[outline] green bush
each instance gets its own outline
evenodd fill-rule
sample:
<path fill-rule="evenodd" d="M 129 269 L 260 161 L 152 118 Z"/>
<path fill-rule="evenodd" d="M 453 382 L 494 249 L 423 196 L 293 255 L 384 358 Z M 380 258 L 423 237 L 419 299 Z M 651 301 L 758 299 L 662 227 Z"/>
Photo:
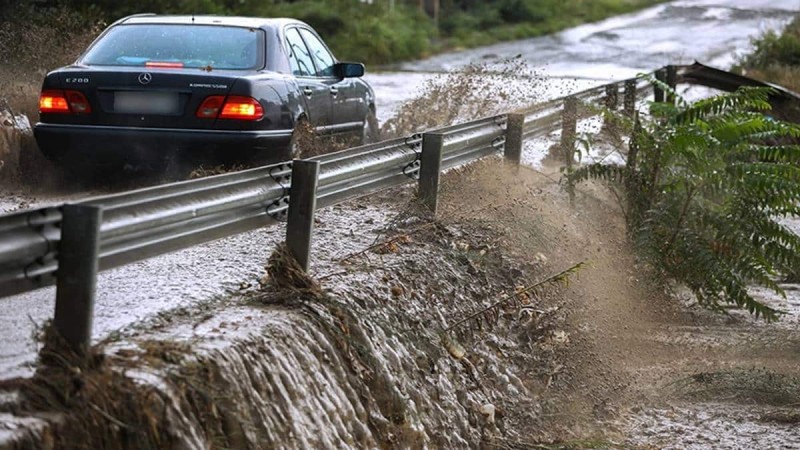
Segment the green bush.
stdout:
<path fill-rule="evenodd" d="M 783 33 L 779 35 L 773 31 L 769 31 L 762 36 L 753 40 L 754 50 L 751 54 L 743 58 L 740 64 L 746 68 L 765 69 L 777 66 L 800 66 L 800 16 L 790 23 Z"/>
<path fill-rule="evenodd" d="M 578 181 L 594 178 L 605 180 L 623 189 L 628 199 L 624 209 L 629 229 L 644 257 L 668 277 L 686 285 L 694 292 L 699 302 L 713 309 L 721 309 L 726 303 L 743 308 L 768 320 L 776 319 L 780 313 L 752 297 L 748 289 L 750 285 L 763 286 L 785 297 L 785 293 L 775 280 L 777 276 L 788 274 L 800 267 L 800 237 L 779 222 L 780 217 L 800 216 L 800 146 L 776 142 L 792 142 L 800 137 L 800 127 L 773 119 L 763 113 L 771 108 L 767 101 L 772 89 L 760 88 L 742 88 L 734 93 L 721 95 L 692 104 L 653 103 L 651 110 L 652 118 L 633 130 L 627 166 L 592 164 L 579 169 L 570 176 Z"/>
<path fill-rule="evenodd" d="M 547 21 L 550 17 L 550 8 L 541 8 L 541 2 L 538 3 L 524 0 L 501 0 L 498 4 L 498 8 L 500 15 L 505 22 L 514 24 L 517 23 L 524 23 L 528 22 L 533 23 Z"/>
<path fill-rule="evenodd" d="M 298 18 L 315 27 L 340 58 L 380 64 L 424 57 L 435 51 L 489 44 L 499 40 L 520 39 L 544 34 L 587 21 L 600 19 L 653 4 L 663 0 L 454 0 L 443 1 L 438 23 L 419 9 L 419 2 L 415 0 L 396 0 L 394 9 L 390 11 L 387 0 L 376 0 L 372 5 L 356 0 L 297 0 L 293 1 L 227 0 L 48 0 L 48 4 L 67 8 L 84 16 L 94 23 L 100 20 L 110 22 L 127 15 L 146 12 L 159 13 L 231 14 L 249 16 Z M 30 4 L 33 0 L 0 0 L 0 16 L 14 5 Z"/>

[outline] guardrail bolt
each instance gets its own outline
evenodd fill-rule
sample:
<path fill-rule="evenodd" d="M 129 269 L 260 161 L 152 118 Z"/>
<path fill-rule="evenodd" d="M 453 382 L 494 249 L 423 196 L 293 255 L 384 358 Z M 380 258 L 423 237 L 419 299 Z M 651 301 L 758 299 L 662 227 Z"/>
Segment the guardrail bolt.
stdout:
<path fill-rule="evenodd" d="M 677 85 L 678 74 L 677 76 L 677 67 L 673 65 L 668 65 L 666 68 L 666 82 L 670 87 L 675 92 Z M 666 101 L 672 104 L 675 104 L 676 98 L 674 94 L 670 93 L 667 97 Z"/>
<path fill-rule="evenodd" d="M 665 102 L 665 95 L 664 91 L 660 85 L 656 84 L 654 87 L 654 102 Z M 662 68 L 656 71 L 655 72 L 655 79 L 663 83 L 667 83 L 667 77 L 666 70 Z"/>
<path fill-rule="evenodd" d="M 90 346 L 91 340 L 97 277 L 99 262 L 99 249 L 100 227 L 102 219 L 102 207 L 75 205 L 63 205 L 62 210 L 62 220 L 61 237 L 58 249 L 57 283 L 54 327 L 74 352 L 80 355 L 86 355 Z"/>
<path fill-rule="evenodd" d="M 511 113 L 507 115 L 506 135 L 505 140 L 504 157 L 508 162 L 519 165 L 521 161 L 521 157 L 523 142 L 523 131 L 525 116 L 524 114 Z"/>
<path fill-rule="evenodd" d="M 637 85 L 636 80 L 628 80 L 625 82 L 624 93 L 624 111 L 625 115 L 632 118 L 634 116 L 636 101 L 636 91 Z"/>
<path fill-rule="evenodd" d="M 442 154 L 444 143 L 444 134 L 440 133 L 424 133 L 422 142 L 421 163 L 419 174 L 418 197 L 421 204 L 431 212 L 435 216 L 438 204 L 438 197 L 442 158 Z"/>
<path fill-rule="evenodd" d="M 567 97 L 564 101 L 564 107 L 562 113 L 562 126 L 561 145 L 563 153 L 565 159 L 567 180 L 567 189 L 570 199 L 570 203 L 573 204 L 575 195 L 574 184 L 570 177 L 573 171 L 575 148 L 575 144 L 577 132 L 577 99 L 574 97 Z"/>
<path fill-rule="evenodd" d="M 311 246 L 314 224 L 316 205 L 316 197 L 320 167 L 320 161 L 294 160 L 292 166 L 292 173 L 286 233 L 287 247 L 305 272 L 309 269 Z"/>

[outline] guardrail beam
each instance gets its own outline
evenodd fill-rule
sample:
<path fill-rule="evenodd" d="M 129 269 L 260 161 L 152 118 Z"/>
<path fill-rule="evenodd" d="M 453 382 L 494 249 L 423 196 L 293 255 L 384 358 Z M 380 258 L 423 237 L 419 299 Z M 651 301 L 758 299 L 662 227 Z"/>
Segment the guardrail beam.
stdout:
<path fill-rule="evenodd" d="M 92 328 L 98 266 L 100 228 L 102 217 L 102 208 L 97 206 L 75 205 L 63 205 L 62 233 L 58 251 L 57 285 L 55 313 L 53 325 L 73 351 L 80 355 L 86 355 L 91 342 Z"/>
<path fill-rule="evenodd" d="M 310 262 L 310 256 L 316 206 L 316 197 L 319 177 L 320 161 L 294 160 L 292 166 L 292 173 L 286 233 L 287 247 L 304 271 L 308 271 Z"/>
<path fill-rule="evenodd" d="M 422 205 L 430 211 L 435 216 L 438 204 L 438 197 L 444 141 L 445 134 L 441 133 L 425 133 L 423 136 L 421 156 L 421 162 L 418 189 L 418 197 Z"/>

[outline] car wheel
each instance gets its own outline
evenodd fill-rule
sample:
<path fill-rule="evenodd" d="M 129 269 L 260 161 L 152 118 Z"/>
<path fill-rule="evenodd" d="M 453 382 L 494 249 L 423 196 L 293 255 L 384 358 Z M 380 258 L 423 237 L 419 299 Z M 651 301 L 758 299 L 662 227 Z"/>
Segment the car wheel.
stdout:
<path fill-rule="evenodd" d="M 380 131 L 378 121 L 374 109 L 370 107 L 364 122 L 363 129 L 362 127 L 361 145 L 377 142 L 380 140 Z"/>

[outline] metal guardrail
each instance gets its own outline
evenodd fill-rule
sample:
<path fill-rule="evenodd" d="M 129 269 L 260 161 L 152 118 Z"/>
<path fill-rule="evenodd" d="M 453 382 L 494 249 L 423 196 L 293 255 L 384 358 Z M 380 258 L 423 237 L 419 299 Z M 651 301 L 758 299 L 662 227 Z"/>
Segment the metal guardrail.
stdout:
<path fill-rule="evenodd" d="M 124 193 L 88 199 L 73 204 L 102 207 L 103 213 L 100 234 L 99 269 L 105 270 L 172 251 L 279 222 L 287 213 L 291 179 L 291 163 L 287 162 L 240 172 L 152 187 Z M 418 173 L 422 136 L 414 135 L 311 158 L 321 164 L 317 205 L 322 207 L 406 182 Z M 62 216 L 60 207 L 48 207 L 0 217 L 0 296 L 8 296 L 53 284 L 56 280 Z M 436 130 L 446 136 L 443 152 L 444 167 L 448 168 L 497 151 L 503 145 L 505 114 Z"/>
<path fill-rule="evenodd" d="M 301 253 L 309 249 L 314 210 L 404 183 L 419 178 L 421 200 L 435 210 L 439 176 L 442 171 L 504 150 L 508 159 L 519 163 L 523 139 L 547 136 L 562 127 L 562 146 L 574 148 L 575 121 L 597 113 L 599 108 L 575 108 L 580 104 L 600 104 L 616 110 L 620 89 L 624 94 L 624 110 L 632 116 L 637 99 L 654 92 L 649 81 L 638 78 L 592 88 L 569 96 L 545 102 L 520 113 L 503 114 L 303 160 L 283 163 L 237 172 L 92 198 L 72 204 L 25 211 L 0 217 L 0 298 L 58 283 L 55 325 L 76 348 L 88 346 L 96 272 L 276 223 L 289 218 L 287 244 Z M 308 227 L 306 231 L 291 237 L 292 226 Z M 83 222 L 97 228 L 78 232 Z M 66 301 L 87 310 L 78 314 Z M 95 220 L 82 220 L 81 213 Z M 301 196 L 305 201 L 291 206 Z M 62 234 L 62 229 L 69 229 L 71 234 Z M 656 85 L 655 96 L 659 99 L 659 89 Z M 570 108 L 576 112 L 564 114 Z M 288 242 L 292 239 L 308 242 Z"/>

